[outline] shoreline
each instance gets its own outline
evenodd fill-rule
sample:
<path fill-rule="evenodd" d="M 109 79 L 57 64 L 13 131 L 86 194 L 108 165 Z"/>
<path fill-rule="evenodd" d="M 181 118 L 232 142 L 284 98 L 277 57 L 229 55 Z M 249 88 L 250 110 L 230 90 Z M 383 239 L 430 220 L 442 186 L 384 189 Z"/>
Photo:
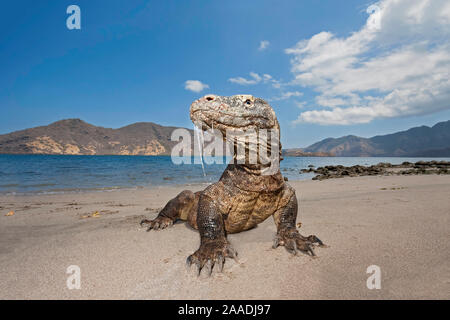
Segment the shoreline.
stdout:
<path fill-rule="evenodd" d="M 1 153 L 0 151 L 0 155 L 23 156 L 70 156 L 81 157 L 88 156 L 94 157 L 98 156 L 103 157 L 115 156 L 122 157 L 171 157 L 171 154 L 146 155 L 118 154 L 68 154 L 34 153 Z M 377 156 L 379 155 L 363 156 L 342 156 L 328 155 L 324 156 L 312 155 L 304 155 L 300 156 L 290 155 L 283 154 L 283 158 L 289 157 L 296 158 L 328 158 L 326 157 L 335 158 L 397 158 L 408 158 L 415 159 L 413 158 L 422 159 L 446 159 L 450 158 L 450 157 L 442 156 L 437 157 L 435 156 L 403 156 L 385 155 Z M 196 155 L 192 155 L 192 157 L 199 157 Z"/>
<path fill-rule="evenodd" d="M 449 201 L 450 175 L 422 175 L 418 176 L 369 176 L 315 181 L 309 180 L 288 182 L 296 189 L 299 205 L 298 221 L 302 222 L 301 234 L 315 234 L 331 247 L 325 249 L 317 248 L 317 260 L 304 255 L 292 256 L 283 248 L 270 249 L 276 231 L 273 219 L 269 218 L 256 228 L 245 232 L 229 235 L 229 239 L 239 254 L 239 263 L 227 259 L 223 273 L 214 272 L 210 278 L 203 274 L 198 278 L 193 270 L 185 270 L 185 258 L 199 247 L 199 234 L 184 223 L 176 223 L 172 228 L 154 232 L 147 232 L 138 226 L 141 219 L 155 217 L 161 208 L 185 187 L 165 186 L 151 189 L 121 190 L 117 192 L 91 192 L 80 194 L 46 195 L 21 197 L 0 195 L 0 299 L 309 299 L 449 299 L 450 285 Z M 366 288 L 367 268 L 370 264 L 380 266 L 382 274 L 381 290 L 370 290 Z M 78 265 L 81 270 L 81 290 L 69 290 L 65 284 L 69 276 L 66 272 L 69 265 Z M 189 186 L 192 191 L 202 190 L 203 185 Z M 4 216 L 12 209 L 15 215 Z"/>
<path fill-rule="evenodd" d="M 79 195 L 93 193 L 103 193 L 126 192 L 130 192 L 138 190 L 147 190 L 147 191 L 159 188 L 172 188 L 170 187 L 179 188 L 188 188 L 192 187 L 195 188 L 199 186 L 203 186 L 205 187 L 211 183 L 205 182 L 203 183 L 190 183 L 186 184 L 180 183 L 146 186 L 124 187 L 111 188 L 97 189 L 81 189 L 77 190 L 55 191 L 48 191 L 26 192 L 12 192 L 4 193 L 0 192 L 0 197 L 26 197 L 43 196 L 72 195 Z"/>

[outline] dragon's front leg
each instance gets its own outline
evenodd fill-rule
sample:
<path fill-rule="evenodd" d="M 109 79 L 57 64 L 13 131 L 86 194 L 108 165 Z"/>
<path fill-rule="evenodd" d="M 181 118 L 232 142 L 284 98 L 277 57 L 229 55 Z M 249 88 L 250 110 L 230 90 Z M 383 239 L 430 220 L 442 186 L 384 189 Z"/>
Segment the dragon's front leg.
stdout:
<path fill-rule="evenodd" d="M 315 257 L 315 253 L 313 249 L 315 244 L 325 247 L 322 241 L 314 235 L 311 235 L 306 237 L 301 235 L 296 228 L 296 220 L 298 209 L 297 199 L 295 193 L 292 193 L 291 197 L 286 206 L 277 211 L 274 215 L 274 219 L 277 226 L 277 234 L 274 240 L 273 248 L 277 248 L 278 246 L 283 245 L 291 253 L 295 255 L 300 251 Z"/>
<path fill-rule="evenodd" d="M 231 246 L 227 239 L 222 216 L 220 212 L 218 211 L 214 202 L 209 196 L 202 194 L 199 200 L 197 216 L 197 224 L 201 239 L 201 243 L 199 249 L 194 253 L 188 257 L 186 262 L 188 266 L 196 265 L 199 276 L 202 270 L 205 266 L 208 270 L 210 276 L 214 267 L 216 264 L 222 272 L 224 262 L 226 257 L 237 259 L 237 253 Z"/>
<path fill-rule="evenodd" d="M 184 190 L 174 198 L 170 200 L 160 212 L 156 218 L 152 220 L 145 219 L 141 221 L 140 225 L 142 226 L 146 225 L 147 231 L 154 230 L 161 230 L 171 226 L 179 219 L 184 220 L 188 220 L 196 208 L 196 202 L 198 198 L 197 194 L 189 190 Z"/>

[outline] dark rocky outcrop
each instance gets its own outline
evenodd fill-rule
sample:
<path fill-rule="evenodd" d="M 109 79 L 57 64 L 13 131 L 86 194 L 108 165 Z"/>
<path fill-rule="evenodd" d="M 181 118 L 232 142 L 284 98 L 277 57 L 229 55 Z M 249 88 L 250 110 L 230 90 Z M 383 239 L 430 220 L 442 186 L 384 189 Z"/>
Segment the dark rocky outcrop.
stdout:
<path fill-rule="evenodd" d="M 376 165 L 368 166 L 355 165 L 353 166 L 333 165 L 316 168 L 310 167 L 307 169 L 302 169 L 300 173 L 313 173 L 317 174 L 311 179 L 315 180 L 322 180 L 334 178 L 383 175 L 408 175 L 431 174 L 450 174 L 450 162 L 444 161 L 420 161 L 415 163 L 405 162 L 401 164 L 395 165 L 388 163 L 380 163 Z"/>

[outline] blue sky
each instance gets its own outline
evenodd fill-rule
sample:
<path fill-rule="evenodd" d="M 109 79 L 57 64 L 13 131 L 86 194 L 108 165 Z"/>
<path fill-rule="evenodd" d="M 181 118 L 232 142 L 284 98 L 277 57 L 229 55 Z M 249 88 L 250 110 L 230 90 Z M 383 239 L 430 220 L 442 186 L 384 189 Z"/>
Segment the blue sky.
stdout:
<path fill-rule="evenodd" d="M 376 84 L 351 89 L 352 84 L 360 82 L 357 78 L 344 79 L 328 71 L 336 69 L 347 58 L 352 61 L 342 73 L 353 75 L 364 73 L 361 67 L 367 61 L 380 64 L 395 53 L 405 53 L 416 40 L 402 45 L 379 34 L 392 34 L 389 29 L 402 18 L 386 11 L 385 28 L 370 40 L 358 40 L 364 50 L 318 64 L 304 62 L 323 58 L 335 46 L 353 48 L 352 34 L 363 32 L 370 14 L 365 11 L 373 2 L 361 1 L 146 1 L 139 0 L 115 1 L 84 0 L 32 1 L 16 0 L 3 3 L 0 13 L 0 134 L 49 123 L 66 118 L 80 118 L 95 125 L 117 128 L 134 122 L 149 121 L 165 125 L 192 127 L 188 113 L 190 102 L 207 93 L 226 95 L 245 93 L 269 99 L 281 122 L 283 147 L 303 147 L 327 137 L 336 137 L 349 134 L 368 136 L 393 132 L 420 125 L 431 125 L 450 118 L 449 106 L 445 103 L 447 87 L 439 91 L 430 90 L 438 85 L 432 82 L 426 97 L 436 101 L 430 108 L 430 101 L 411 93 L 416 91 L 410 79 L 417 79 L 418 74 L 408 74 L 391 83 L 380 78 Z M 81 9 L 81 30 L 69 30 L 66 26 L 66 7 L 76 3 Z M 434 38 L 425 29 L 420 35 L 430 41 L 430 46 L 412 52 L 422 54 L 426 60 L 433 52 L 432 45 L 446 35 L 438 32 Z M 390 94 L 398 88 L 410 91 L 402 97 L 411 108 L 392 103 Z M 199 93 L 185 89 L 186 80 L 197 80 L 209 87 Z M 430 59 L 429 74 L 438 76 L 434 65 L 446 66 L 447 60 Z M 389 0 L 380 2 L 381 9 L 389 8 Z M 328 105 L 337 99 L 343 100 L 336 106 Z M 313 47 L 319 38 L 320 46 Z M 308 73 L 315 75 L 309 81 Z M 359 100 L 353 99 L 356 91 Z M 380 104 L 371 103 L 378 99 Z"/>

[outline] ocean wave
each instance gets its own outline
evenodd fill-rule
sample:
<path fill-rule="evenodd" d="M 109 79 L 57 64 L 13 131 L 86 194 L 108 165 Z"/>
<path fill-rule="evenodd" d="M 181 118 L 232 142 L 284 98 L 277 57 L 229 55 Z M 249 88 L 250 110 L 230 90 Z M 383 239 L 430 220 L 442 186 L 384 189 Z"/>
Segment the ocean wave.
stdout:
<path fill-rule="evenodd" d="M 20 185 L 18 184 L 2 184 L 1 183 L 0 188 L 11 188 L 20 187 Z"/>

